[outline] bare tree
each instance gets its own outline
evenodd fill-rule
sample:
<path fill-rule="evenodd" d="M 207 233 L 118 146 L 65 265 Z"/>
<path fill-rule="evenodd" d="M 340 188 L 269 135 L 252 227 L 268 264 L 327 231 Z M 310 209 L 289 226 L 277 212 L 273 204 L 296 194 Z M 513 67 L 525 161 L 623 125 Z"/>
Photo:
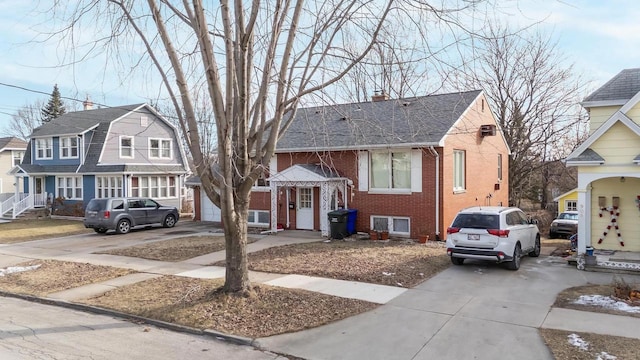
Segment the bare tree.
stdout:
<path fill-rule="evenodd" d="M 94 56 L 98 50 L 123 62 L 141 52 L 143 58 L 133 59 L 135 65 L 150 63 L 162 81 L 163 90 L 172 102 L 183 135 L 187 141 L 203 189 L 214 204 L 220 207 L 225 228 L 226 270 L 225 291 L 245 293 L 250 289 L 249 285 L 246 249 L 248 208 L 252 186 L 267 166 L 275 151 L 277 140 L 288 127 L 302 98 L 334 83 L 345 76 L 357 64 L 367 57 L 378 42 L 381 31 L 391 24 L 400 23 L 416 27 L 443 25 L 447 29 L 456 28 L 463 32 L 467 31 L 461 16 L 464 11 L 474 11 L 479 0 L 445 3 L 434 6 L 424 1 L 372 1 L 368 0 L 292 1 L 226 1 L 204 4 L 202 0 L 183 1 L 149 0 L 145 2 L 129 0 L 94 1 L 84 0 L 60 9 L 59 4 L 52 13 L 64 18 L 64 27 L 47 35 L 50 39 L 62 41 L 75 51 L 64 58 L 69 64 Z M 201 132 L 194 93 L 201 89 L 206 95 L 214 117 L 218 162 L 213 167 L 201 144 L 206 143 Z M 108 33 L 96 33 L 91 44 L 83 43 L 91 32 L 109 29 Z M 354 46 L 345 39 L 357 42 L 359 51 L 346 51 Z"/>
<path fill-rule="evenodd" d="M 483 89 L 486 93 L 512 153 L 509 162 L 509 183 L 510 203 L 517 206 L 522 198 L 539 197 L 540 184 L 538 174 L 545 165 L 565 157 L 571 150 L 571 144 L 566 141 L 574 133 L 578 133 L 587 120 L 578 104 L 584 95 L 586 84 L 579 75 L 573 73 L 572 64 L 567 63 L 549 36 L 524 30 L 514 34 L 506 27 L 493 25 L 488 27 L 487 34 L 479 43 L 476 61 L 469 64 L 465 71 L 467 86 Z"/>
<path fill-rule="evenodd" d="M 3 128 L 3 134 L 10 136 L 19 138 L 26 141 L 31 134 L 33 129 L 41 125 L 41 110 L 45 103 L 41 100 L 21 107 L 13 116 L 7 127 Z"/>

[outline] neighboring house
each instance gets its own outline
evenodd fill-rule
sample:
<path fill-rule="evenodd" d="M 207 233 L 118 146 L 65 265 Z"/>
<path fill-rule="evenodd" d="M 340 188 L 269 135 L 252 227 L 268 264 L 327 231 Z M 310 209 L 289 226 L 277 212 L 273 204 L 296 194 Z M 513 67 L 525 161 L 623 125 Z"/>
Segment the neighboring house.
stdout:
<path fill-rule="evenodd" d="M 83 209 L 90 199 L 95 198 L 123 196 L 138 196 L 155 198 L 163 204 L 180 207 L 184 177 L 188 169 L 187 160 L 176 128 L 161 116 L 151 106 L 143 104 L 97 109 L 90 109 L 85 102 L 85 111 L 67 113 L 35 129 L 30 137 L 30 141 L 23 160 L 12 172 L 16 178 L 22 178 L 26 195 L 31 195 L 30 206 L 42 205 L 45 200 L 53 201 L 53 214 L 83 216 Z"/>
<path fill-rule="evenodd" d="M 15 137 L 4 137 L 0 139 L 0 195 L 5 194 L 15 194 L 15 185 L 16 179 L 9 173 L 16 166 L 20 164 L 24 156 L 27 146 L 27 142 Z"/>
<path fill-rule="evenodd" d="M 578 254 L 584 254 L 588 245 L 598 249 L 640 251 L 640 229 L 637 225 L 639 215 L 640 189 L 640 102 L 640 69 L 625 69 L 583 100 L 582 106 L 589 112 L 590 126 L 590 135 L 566 160 L 568 166 L 576 166 L 578 170 L 578 185 L 577 189 L 579 218 L 578 235 Z"/>
<path fill-rule="evenodd" d="M 578 199 L 578 194 L 577 189 L 572 189 L 574 190 L 569 191 L 554 198 L 553 201 L 558 203 L 558 214 L 567 211 L 577 211 L 578 209 L 577 203 Z"/>
<path fill-rule="evenodd" d="M 365 231 L 369 229 L 388 230 L 392 236 L 417 238 L 421 234 L 430 234 L 432 239 L 445 239 L 447 228 L 460 208 L 478 205 L 508 205 L 508 146 L 481 90 L 394 100 L 389 100 L 383 95 L 374 97 L 371 102 L 334 105 L 299 109 L 290 127 L 278 142 L 276 153 L 269 166 L 269 174 L 258 182 L 251 197 L 249 225 L 268 227 L 274 231 L 278 228 L 320 230 L 325 237 L 329 234 L 328 212 L 340 208 L 357 209 L 356 231 Z M 197 179 L 191 184 L 197 188 L 195 198 L 199 199 L 194 216 L 203 220 L 219 220 L 219 210 L 204 196 L 198 192 Z"/>

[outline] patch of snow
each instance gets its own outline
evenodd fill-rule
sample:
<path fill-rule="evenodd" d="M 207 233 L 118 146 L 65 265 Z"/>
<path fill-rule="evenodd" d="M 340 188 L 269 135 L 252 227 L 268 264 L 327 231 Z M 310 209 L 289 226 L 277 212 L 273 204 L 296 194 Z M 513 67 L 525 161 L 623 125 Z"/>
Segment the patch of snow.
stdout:
<path fill-rule="evenodd" d="M 395 274 L 396 273 L 388 272 L 383 272 L 381 273 L 385 276 L 391 276 Z"/>
<path fill-rule="evenodd" d="M 37 265 L 30 266 L 24 267 L 8 267 L 4 269 L 0 269 L 0 276 L 4 276 L 9 274 L 27 271 L 34 270 L 40 267 L 41 265 L 39 264 Z"/>
<path fill-rule="evenodd" d="M 479 274 L 483 274 L 483 269 L 479 268 L 477 268 L 474 272 Z"/>
<path fill-rule="evenodd" d="M 616 360 L 617 358 L 616 356 L 612 355 L 609 354 L 605 352 L 601 352 L 598 356 L 596 360 Z"/>
<path fill-rule="evenodd" d="M 568 336 L 568 343 L 579 348 L 586 351 L 589 347 L 589 343 L 584 340 L 578 335 L 574 333 L 569 335 Z"/>
<path fill-rule="evenodd" d="M 626 302 L 618 301 L 608 296 L 596 295 L 582 295 L 576 300 L 572 302 L 575 304 L 590 305 L 594 306 L 598 306 L 609 309 L 632 313 L 640 313 L 640 307 L 628 305 Z"/>

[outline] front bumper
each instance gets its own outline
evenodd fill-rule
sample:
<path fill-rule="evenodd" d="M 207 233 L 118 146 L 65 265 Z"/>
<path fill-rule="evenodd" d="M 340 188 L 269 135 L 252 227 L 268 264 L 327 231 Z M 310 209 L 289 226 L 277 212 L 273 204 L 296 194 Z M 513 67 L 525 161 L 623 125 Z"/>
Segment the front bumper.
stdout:
<path fill-rule="evenodd" d="M 454 248 L 447 248 L 447 254 L 452 257 L 490 261 L 499 263 L 504 262 L 508 262 L 513 260 L 513 256 L 505 254 L 503 251 L 489 250 L 478 249 L 472 248 L 461 248 L 458 247 Z"/>

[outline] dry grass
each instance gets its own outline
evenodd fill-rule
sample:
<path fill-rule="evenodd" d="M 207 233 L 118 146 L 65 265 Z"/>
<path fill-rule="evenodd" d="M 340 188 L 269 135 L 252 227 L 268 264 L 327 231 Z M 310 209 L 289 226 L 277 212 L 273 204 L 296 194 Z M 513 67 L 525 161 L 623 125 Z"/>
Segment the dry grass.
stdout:
<path fill-rule="evenodd" d="M 37 219 L 35 220 L 22 220 L 5 223 L 0 223 L 0 244 L 8 244 L 43 239 L 63 236 L 94 232 L 90 229 L 86 229 L 81 221 L 57 219 Z"/>
<path fill-rule="evenodd" d="M 133 271 L 125 269 L 81 263 L 57 261 L 53 260 L 34 260 L 16 265 L 22 267 L 40 265 L 37 269 L 22 272 L 14 273 L 0 277 L 0 289 L 8 292 L 38 296 L 45 296 L 49 294 L 85 285 L 108 280 L 132 273 Z"/>
<path fill-rule="evenodd" d="M 640 348 L 640 339 L 635 339 L 598 334 L 588 333 L 581 333 L 569 332 L 561 330 L 545 329 L 540 329 L 540 333 L 556 360 L 579 360 L 610 359 L 636 359 L 640 358 L 638 351 Z M 579 335 L 581 339 L 589 343 L 586 350 L 581 349 L 570 343 L 568 336 L 572 334 Z M 605 357 L 604 353 L 614 357 Z"/>
<path fill-rule="evenodd" d="M 249 254 L 249 266 L 251 270 L 285 274 L 298 274 L 395 286 L 412 287 L 420 283 L 445 269 L 451 264 L 443 242 L 429 242 L 424 244 L 402 241 L 376 242 L 370 241 L 335 241 L 327 243 L 323 242 L 289 245 L 271 248 Z"/>
<path fill-rule="evenodd" d="M 264 285 L 254 286 L 250 296 L 242 297 L 224 294 L 217 290 L 222 284 L 221 280 L 210 280 L 168 276 L 164 276 L 111 291 L 101 296 L 85 300 L 84 303 L 146 317 L 203 329 L 214 329 L 225 333 L 255 338 L 302 330 L 315 327 L 361 313 L 376 308 L 376 304 L 358 300 L 337 297 L 300 290 L 271 287 Z"/>
<path fill-rule="evenodd" d="M 223 250 L 225 249 L 225 241 L 224 236 L 219 236 L 208 235 L 206 236 L 190 236 L 155 242 L 125 248 L 96 252 L 98 254 L 106 254 L 142 258 L 152 260 L 175 262 L 182 261 L 199 256 Z M 249 237 L 247 243 L 255 242 L 257 239 Z"/>
<path fill-rule="evenodd" d="M 565 256 L 570 254 L 571 244 L 570 240 L 566 239 L 544 239 L 544 237 L 541 241 L 541 246 L 552 247 L 552 246 L 557 248 L 553 251 L 552 251 L 550 255 L 555 256 Z"/>

